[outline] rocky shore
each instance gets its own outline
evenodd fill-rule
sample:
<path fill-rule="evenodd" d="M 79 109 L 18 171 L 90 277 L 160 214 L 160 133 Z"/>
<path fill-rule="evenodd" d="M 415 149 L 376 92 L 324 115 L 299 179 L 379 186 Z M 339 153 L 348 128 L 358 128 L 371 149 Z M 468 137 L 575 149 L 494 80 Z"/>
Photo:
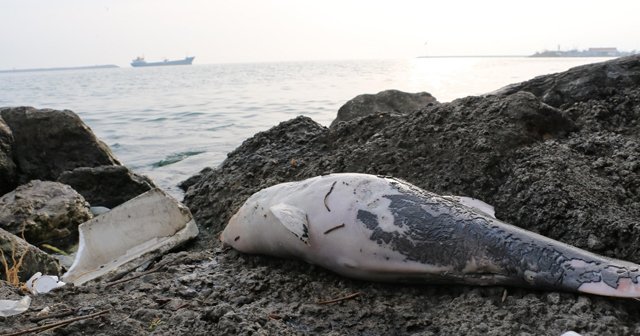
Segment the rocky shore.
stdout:
<path fill-rule="evenodd" d="M 76 316 L 108 311 L 99 317 L 75 322 L 47 334 L 72 335 L 203 334 L 262 335 L 429 335 L 452 334 L 521 335 L 559 335 L 571 329 L 583 335 L 624 335 L 640 333 L 640 305 L 638 301 L 504 287 L 484 287 L 388 284 L 351 280 L 299 261 L 244 255 L 221 247 L 216 237 L 231 216 L 250 194 L 270 185 L 335 172 L 358 172 L 396 176 L 433 192 L 476 197 L 495 206 L 497 218 L 541 234 L 604 255 L 639 263 L 640 237 L 640 55 L 589 65 L 515 84 L 483 96 L 463 98 L 442 104 L 426 93 L 411 95 L 388 92 L 355 98 L 328 129 L 304 116 L 286 121 L 243 142 L 218 168 L 207 168 L 181 184 L 186 190 L 184 202 L 194 215 L 202 234 L 183 251 L 166 255 L 159 270 L 116 285 L 102 283 L 63 287 L 49 294 L 34 297 L 29 312 L 0 320 L 0 334 L 54 322 L 56 318 L 37 321 L 39 312 L 47 307 L 53 312 L 72 310 Z M 95 176 L 108 173 L 128 177 L 131 193 L 138 193 L 152 182 L 127 171 L 102 144 L 70 141 L 80 134 L 91 134 L 86 125 L 73 130 L 32 125 L 47 125 L 56 113 L 64 125 L 81 122 L 68 111 L 44 111 L 27 108 L 0 108 L 0 194 L 9 193 L 35 179 L 70 184 L 90 205 L 117 205 L 128 197 L 102 199 L 108 195 L 118 195 L 117 184 Z M 6 298 L 19 299 L 18 289 L 0 284 L 0 293 Z M 103 155 L 86 155 L 87 148 L 98 148 Z M 54 132 L 64 132 L 63 141 L 53 142 Z M 63 145 L 66 158 L 51 152 Z M 16 197 L 4 196 L 0 202 L 15 202 Z M 340 297 L 351 297 L 335 303 L 324 302 Z"/>
<path fill-rule="evenodd" d="M 90 206 L 114 207 L 152 188 L 154 184 L 147 178 L 139 176 L 120 164 L 107 146 L 95 136 L 88 126 L 74 112 L 22 107 L 0 108 L 0 195 L 0 227 L 0 248 L 9 268 L 13 265 L 12 256 L 18 260 L 25 250 L 29 251 L 18 275 L 21 281 L 25 281 L 36 271 L 57 274 L 60 270 L 56 260 L 41 250 L 47 246 L 57 249 L 67 249 L 78 242 L 78 225 L 92 218 Z M 0 270 L 0 279 L 6 279 L 7 269 Z"/>

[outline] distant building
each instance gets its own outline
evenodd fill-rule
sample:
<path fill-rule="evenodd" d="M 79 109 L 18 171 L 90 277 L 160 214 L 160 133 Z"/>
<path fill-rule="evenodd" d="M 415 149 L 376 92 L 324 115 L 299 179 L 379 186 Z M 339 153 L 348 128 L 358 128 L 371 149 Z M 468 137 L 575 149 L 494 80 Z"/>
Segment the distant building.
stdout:
<path fill-rule="evenodd" d="M 595 48 L 590 48 L 586 50 L 579 50 L 575 49 L 566 51 L 562 51 L 559 49 L 556 51 L 550 51 L 546 50 L 542 52 L 537 52 L 531 57 L 617 57 L 630 55 L 636 52 L 621 52 L 616 49 L 618 48 L 610 47 L 597 47 Z"/>
<path fill-rule="evenodd" d="M 604 47 L 601 47 L 597 48 L 590 48 L 586 51 L 590 56 L 601 57 L 612 57 L 619 56 L 620 52 L 616 48 Z"/>

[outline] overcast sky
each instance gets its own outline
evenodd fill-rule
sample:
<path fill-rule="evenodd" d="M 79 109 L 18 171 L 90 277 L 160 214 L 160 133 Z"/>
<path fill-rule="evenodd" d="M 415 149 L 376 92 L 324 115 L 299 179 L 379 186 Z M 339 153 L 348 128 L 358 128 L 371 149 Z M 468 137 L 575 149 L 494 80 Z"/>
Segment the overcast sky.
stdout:
<path fill-rule="evenodd" d="M 640 1 L 602 0 L 471 1 L 440 0 L 436 1 L 314 0 L 0 0 L 0 69 L 108 64 L 126 66 L 135 57 L 144 55 L 149 61 L 195 55 L 198 64 L 216 63 L 313 60 L 410 58 L 420 55 L 525 55 L 546 49 L 562 48 L 617 47 L 622 50 L 640 50 Z"/>

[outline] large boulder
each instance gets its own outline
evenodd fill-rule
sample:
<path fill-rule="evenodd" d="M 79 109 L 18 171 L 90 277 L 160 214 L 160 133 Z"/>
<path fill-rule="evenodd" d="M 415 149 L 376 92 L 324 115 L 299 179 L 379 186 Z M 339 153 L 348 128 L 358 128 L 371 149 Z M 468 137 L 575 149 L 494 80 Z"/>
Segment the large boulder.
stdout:
<path fill-rule="evenodd" d="M 11 269 L 14 265 L 19 264 L 19 267 L 14 267 L 18 272 L 18 276 L 20 281 L 24 282 L 37 272 L 42 272 L 43 274 L 56 275 L 60 274 L 60 265 L 56 259 L 34 246 L 29 244 L 24 240 L 0 228 L 0 279 L 7 280 L 6 268 Z"/>
<path fill-rule="evenodd" d="M 4 229 L 15 235 L 25 238 L 29 243 L 39 246 L 44 243 L 63 248 L 76 243 L 78 239 L 78 225 L 92 218 L 91 213 L 84 198 L 69 186 L 56 182 L 35 180 L 21 186 L 15 190 L 0 197 L 0 228 Z"/>
<path fill-rule="evenodd" d="M 93 206 L 103 206 L 108 208 L 112 208 L 125 202 L 147 191 L 151 190 L 154 186 L 153 182 L 146 177 L 135 174 L 124 166 L 101 166 L 99 167 L 83 167 L 64 172 L 60 176 L 58 181 L 71 186 L 77 191 Z"/>
<path fill-rule="evenodd" d="M 148 178 L 135 174 L 120 164 L 106 144 L 99 140 L 90 129 L 74 112 L 67 110 L 37 109 L 30 107 L 0 108 L 0 194 L 4 194 L 18 186 L 32 180 L 65 181 L 77 188 L 80 193 L 92 203 L 112 207 L 122 203 L 154 187 L 153 183 Z"/>
<path fill-rule="evenodd" d="M 16 167 L 13 161 L 13 152 L 12 148 L 13 144 L 13 136 L 11 131 L 2 118 L 0 116 L 0 195 L 10 191 L 17 183 Z"/>
<path fill-rule="evenodd" d="M 234 210 L 251 194 L 262 188 L 281 182 L 334 172 L 360 172 L 401 177 L 432 190 L 468 194 L 471 189 L 476 197 L 489 198 L 499 185 L 496 178 L 502 175 L 500 162 L 523 146 L 563 136 L 575 129 L 574 124 L 559 111 L 543 103 L 530 93 L 522 92 L 503 99 L 496 97 L 470 97 L 408 115 L 372 115 L 328 129 L 303 116 L 283 123 L 266 132 L 259 133 L 247 140 L 236 150 L 230 153 L 219 169 L 204 170 L 198 177 L 191 180 L 192 186 L 186 191 L 185 200 L 201 223 L 214 223 L 216 231 L 220 231 Z"/>
<path fill-rule="evenodd" d="M 427 92 L 409 93 L 397 90 L 387 90 L 374 94 L 365 94 L 359 95 L 345 103 L 339 110 L 336 118 L 332 123 L 330 127 L 335 127 L 339 122 L 352 120 L 358 118 L 373 114 L 385 113 L 396 114 L 407 114 L 429 106 L 438 104 L 437 99 Z"/>
<path fill-rule="evenodd" d="M 640 262 L 640 136 L 636 120 L 640 119 L 640 83 L 636 74 L 640 64 L 639 55 L 538 78 L 483 97 L 469 97 L 403 114 L 385 113 L 365 116 L 325 128 L 305 116 L 284 122 L 247 140 L 218 167 L 203 171 L 188 182 L 185 200 L 200 225 L 209 227 L 209 246 L 220 247 L 215 237 L 242 203 L 254 192 L 274 184 L 334 172 L 359 172 L 395 176 L 437 193 L 476 197 L 494 205 L 499 219 L 591 251 L 611 257 Z M 463 286 L 396 286 L 349 280 L 298 262 L 221 252 L 220 266 L 231 279 L 249 279 L 243 290 L 236 291 L 241 284 L 234 283 L 216 293 L 216 298 L 227 299 L 234 314 L 233 325 L 252 325 L 264 319 L 265 298 L 279 297 L 279 302 L 266 308 L 295 322 L 283 325 L 276 333 L 290 332 L 287 326 L 296 325 L 299 332 L 329 333 L 360 325 L 372 334 L 484 334 L 490 331 L 496 334 L 558 334 L 571 330 L 586 334 L 634 334 L 640 331 L 640 319 L 637 306 L 609 299 L 511 288 L 472 288 Z M 347 293 L 363 292 L 359 301 L 325 308 L 300 306 L 300 301 L 329 289 Z M 312 293 L 291 299 L 278 293 L 299 293 Z M 233 299 L 242 293 L 244 300 L 237 304 Z M 244 294 L 258 287 L 253 294 Z"/>
<path fill-rule="evenodd" d="M 640 85 L 640 66 L 637 55 L 616 59 L 616 61 L 589 64 L 573 68 L 565 72 L 540 76 L 524 82 L 509 85 L 493 93 L 495 94 L 508 95 L 520 91 L 529 91 L 541 98 L 543 102 L 555 107 L 567 107 L 577 102 L 593 100 L 604 100 L 616 96 L 622 99 L 618 102 L 611 102 L 612 108 L 621 103 L 625 103 L 623 91 L 634 90 Z"/>
<path fill-rule="evenodd" d="M 20 185 L 34 179 L 45 180 L 56 180 L 62 172 L 79 167 L 93 167 L 105 165 L 116 165 L 120 164 L 105 144 L 96 137 L 88 126 L 72 111 L 66 110 L 37 109 L 29 107 L 0 108 L 0 115 L 12 131 L 14 140 L 13 145 L 14 160 L 20 171 L 19 180 Z"/>

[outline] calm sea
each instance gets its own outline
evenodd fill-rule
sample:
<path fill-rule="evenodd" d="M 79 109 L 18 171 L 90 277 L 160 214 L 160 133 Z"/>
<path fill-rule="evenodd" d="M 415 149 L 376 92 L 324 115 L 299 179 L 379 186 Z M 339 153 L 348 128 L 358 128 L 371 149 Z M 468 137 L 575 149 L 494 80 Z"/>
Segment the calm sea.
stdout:
<path fill-rule="evenodd" d="M 149 176 L 159 185 L 179 198 L 182 194 L 175 185 L 205 167 L 219 165 L 229 152 L 250 136 L 299 115 L 305 115 L 328 127 L 340 106 L 358 94 L 373 93 L 392 88 L 410 92 L 427 91 L 443 102 L 466 96 L 486 93 L 512 83 L 529 79 L 539 75 L 562 71 L 574 66 L 606 60 L 590 58 L 523 58 L 419 58 L 407 60 L 307 62 L 199 65 L 166 67 L 128 68 L 21 73 L 0 73 L 0 106 L 26 105 L 41 108 L 70 109 L 77 113 L 112 150 L 121 161 L 135 171 Z"/>

